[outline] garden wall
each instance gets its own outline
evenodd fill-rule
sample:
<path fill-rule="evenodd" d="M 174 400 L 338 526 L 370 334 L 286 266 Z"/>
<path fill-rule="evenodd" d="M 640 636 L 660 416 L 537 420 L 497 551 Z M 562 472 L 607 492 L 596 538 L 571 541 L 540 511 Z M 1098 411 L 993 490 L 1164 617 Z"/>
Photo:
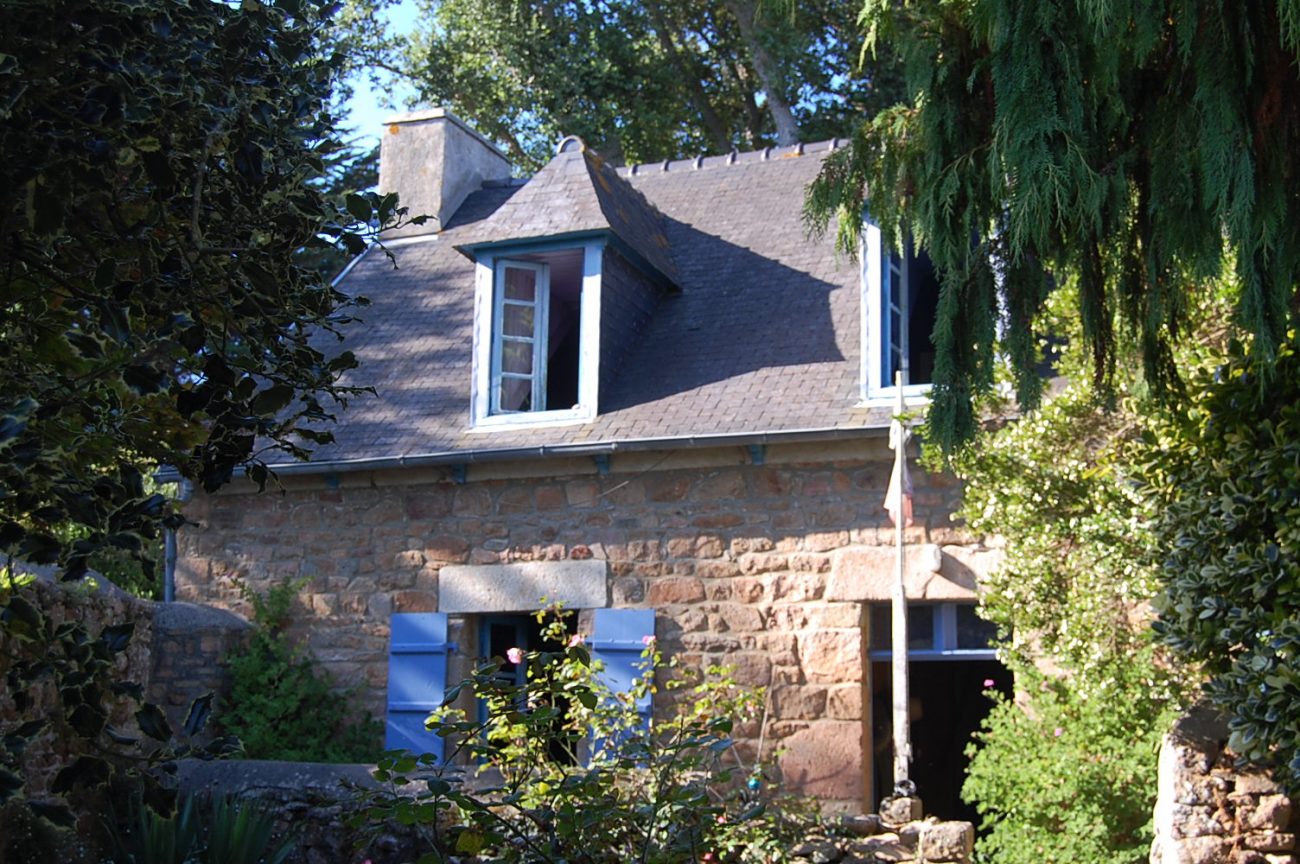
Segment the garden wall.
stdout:
<path fill-rule="evenodd" d="M 218 717 L 222 701 L 229 691 L 231 677 L 223 662 L 229 653 L 245 644 L 252 627 L 245 619 L 226 610 L 181 602 L 155 605 L 151 671 L 147 688 L 148 700 L 164 709 L 173 728 L 181 728 L 191 701 L 209 691 L 217 695 L 216 713 Z"/>
<path fill-rule="evenodd" d="M 135 630 L 127 648 L 114 658 L 114 680 L 140 684 L 146 700 L 164 709 L 173 728 L 179 729 L 193 699 L 211 690 L 220 696 L 228 690 L 228 675 L 222 663 L 225 653 L 246 638 L 249 623 L 227 611 L 185 603 L 165 604 L 136 599 L 97 575 L 83 582 L 63 583 L 43 571 L 34 581 L 15 591 L 40 611 L 55 627 L 70 620 L 82 623 L 94 639 L 105 627 L 131 622 Z M 58 726 L 50 725 L 25 748 L 22 772 L 28 783 L 24 794 L 33 799 L 43 797 L 52 778 L 74 756 L 58 735 Z M 26 692 L 33 702 L 21 715 L 25 719 L 55 717 L 63 711 L 54 687 L 40 683 Z M 134 718 L 135 704 L 125 698 L 113 700 L 108 724 L 128 735 L 138 734 Z M 39 659 L 19 642 L 7 643 L 0 631 L 0 678 L 15 660 Z M 0 689 L 0 729 L 10 730 L 21 721 L 12 693 L 7 686 Z"/>
<path fill-rule="evenodd" d="M 44 574 L 14 592 L 32 605 L 56 628 L 62 623 L 75 621 L 83 624 L 94 639 L 105 626 L 134 622 L 134 635 L 126 649 L 114 657 L 115 679 L 133 681 L 147 688 L 151 671 L 154 604 L 138 599 L 105 582 L 60 583 Z M 69 750 L 69 741 L 60 737 L 62 725 L 51 722 L 29 743 L 23 753 L 20 771 L 26 782 L 24 793 L 29 799 L 44 798 L 56 773 L 78 754 Z M 0 687 L 0 729 L 8 731 L 25 720 L 61 717 L 65 711 L 58 693 L 46 678 L 24 691 L 32 703 L 20 712 L 9 686 Z M 47 659 L 33 652 L 44 650 L 43 643 L 22 643 L 5 630 L 0 630 L 0 677 L 4 676 L 15 662 L 37 662 Z M 127 734 L 135 733 L 134 706 L 128 699 L 113 700 L 107 723 Z"/>
<path fill-rule="evenodd" d="M 1264 771 L 1235 769 L 1233 755 L 1226 747 L 1228 728 L 1223 717 L 1207 707 L 1198 707 L 1179 720 L 1164 740 L 1159 758 L 1158 797 L 1154 815 L 1155 838 L 1150 859 L 1153 864 L 1295 864 L 1297 823 L 1291 802 Z"/>
<path fill-rule="evenodd" d="M 193 795 L 233 795 L 262 802 L 279 815 L 279 834 L 290 833 L 297 840 L 290 864 L 325 864 L 365 859 L 377 864 L 392 864 L 413 860 L 428 850 L 425 840 L 413 829 L 392 824 L 360 829 L 349 825 L 349 817 L 359 812 L 357 800 L 350 787 L 375 788 L 367 766 L 231 761 L 182 763 L 178 779 L 183 792 Z M 873 862 L 926 862 L 930 864 L 968 864 L 975 836 L 970 823 L 920 819 L 921 801 L 907 798 L 887 800 L 878 814 L 849 817 L 824 825 L 789 848 L 792 858 L 814 864 L 869 864 Z"/>

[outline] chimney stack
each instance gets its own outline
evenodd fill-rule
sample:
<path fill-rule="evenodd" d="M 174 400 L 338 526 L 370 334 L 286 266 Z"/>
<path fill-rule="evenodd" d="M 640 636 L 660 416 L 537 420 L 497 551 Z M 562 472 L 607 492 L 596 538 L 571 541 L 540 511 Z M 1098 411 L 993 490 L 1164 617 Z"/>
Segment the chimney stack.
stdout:
<path fill-rule="evenodd" d="M 408 216 L 429 215 L 425 225 L 411 226 L 385 233 L 385 237 L 404 237 L 433 234 L 442 230 L 468 195 L 479 189 L 484 181 L 509 179 L 512 168 L 506 156 L 493 144 L 449 111 L 440 107 L 390 117 L 386 122 L 381 144 L 379 189 L 381 193 L 399 192 L 401 206 L 408 208 Z"/>

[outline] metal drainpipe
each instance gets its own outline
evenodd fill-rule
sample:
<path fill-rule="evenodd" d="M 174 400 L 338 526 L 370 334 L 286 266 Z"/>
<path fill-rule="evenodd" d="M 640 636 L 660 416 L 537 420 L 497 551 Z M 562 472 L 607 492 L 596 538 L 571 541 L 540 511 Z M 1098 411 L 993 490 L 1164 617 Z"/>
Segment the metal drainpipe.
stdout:
<path fill-rule="evenodd" d="M 175 601 L 175 569 L 177 561 L 177 541 L 175 528 L 164 528 L 164 595 L 163 602 L 170 603 Z M 192 496 L 192 486 L 188 480 L 181 479 L 177 483 L 177 501 L 183 504 L 189 501 Z"/>

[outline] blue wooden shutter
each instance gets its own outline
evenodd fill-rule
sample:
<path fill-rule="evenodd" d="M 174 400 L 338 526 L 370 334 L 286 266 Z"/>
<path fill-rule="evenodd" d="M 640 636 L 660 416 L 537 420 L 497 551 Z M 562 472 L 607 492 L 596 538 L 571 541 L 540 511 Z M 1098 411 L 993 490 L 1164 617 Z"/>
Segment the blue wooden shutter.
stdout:
<path fill-rule="evenodd" d="M 446 688 L 448 643 L 447 638 L 447 615 L 443 613 L 400 613 L 391 615 L 391 628 L 385 749 L 407 749 L 417 754 L 432 753 L 441 761 L 444 757 L 444 739 L 427 731 L 424 724 L 429 713 L 442 705 Z"/>
<path fill-rule="evenodd" d="M 644 675 L 646 660 L 641 656 L 646 647 L 645 638 L 655 635 L 655 613 L 653 609 L 598 609 L 594 611 L 593 633 L 591 643 L 591 656 L 604 662 L 603 679 L 612 692 L 620 693 L 629 691 L 634 681 Z M 643 728 L 647 728 L 651 710 L 651 696 L 647 693 L 637 701 L 637 709 L 642 718 Z"/>

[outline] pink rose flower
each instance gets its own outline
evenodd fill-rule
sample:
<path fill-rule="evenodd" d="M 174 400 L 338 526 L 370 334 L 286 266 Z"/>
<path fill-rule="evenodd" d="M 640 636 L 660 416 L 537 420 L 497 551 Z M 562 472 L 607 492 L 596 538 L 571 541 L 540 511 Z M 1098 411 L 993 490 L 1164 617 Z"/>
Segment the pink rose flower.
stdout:
<path fill-rule="evenodd" d="M 995 681 L 992 679 L 984 679 L 983 686 L 986 690 L 995 686 Z"/>
<path fill-rule="evenodd" d="M 581 634 L 573 634 L 567 642 L 567 646 L 570 648 L 575 648 L 581 646 L 584 641 L 584 636 Z"/>
<path fill-rule="evenodd" d="M 1053 732 L 1054 736 L 1058 738 L 1062 736 L 1064 730 L 1060 727 L 1056 727 Z"/>
<path fill-rule="evenodd" d="M 643 645 L 649 646 L 654 644 L 655 640 L 655 635 L 647 635 L 643 636 L 641 640 Z"/>
<path fill-rule="evenodd" d="M 507 660 L 511 663 L 517 665 L 524 663 L 524 654 L 522 650 L 517 647 L 511 647 L 506 653 Z"/>

